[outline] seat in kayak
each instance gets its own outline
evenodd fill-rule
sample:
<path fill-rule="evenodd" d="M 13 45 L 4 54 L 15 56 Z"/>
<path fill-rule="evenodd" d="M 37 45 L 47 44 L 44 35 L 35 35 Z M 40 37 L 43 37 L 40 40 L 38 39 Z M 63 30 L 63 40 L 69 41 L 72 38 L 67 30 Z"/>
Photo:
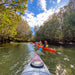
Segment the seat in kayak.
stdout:
<path fill-rule="evenodd" d="M 34 68 L 40 68 L 44 67 L 44 63 L 36 60 L 36 61 L 31 62 L 31 64 L 30 65 Z"/>

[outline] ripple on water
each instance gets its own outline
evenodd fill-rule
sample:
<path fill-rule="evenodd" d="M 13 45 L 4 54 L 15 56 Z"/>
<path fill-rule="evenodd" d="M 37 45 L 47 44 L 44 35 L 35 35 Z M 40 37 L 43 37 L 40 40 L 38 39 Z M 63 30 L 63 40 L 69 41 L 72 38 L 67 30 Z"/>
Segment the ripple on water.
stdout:
<path fill-rule="evenodd" d="M 57 75 L 66 75 L 67 72 L 66 69 L 64 69 L 60 64 L 56 66 L 56 72 L 55 70 L 56 74 Z"/>
<path fill-rule="evenodd" d="M 17 68 L 17 65 L 20 63 L 18 62 L 9 68 L 11 69 L 9 70 L 13 70 L 16 66 Z"/>

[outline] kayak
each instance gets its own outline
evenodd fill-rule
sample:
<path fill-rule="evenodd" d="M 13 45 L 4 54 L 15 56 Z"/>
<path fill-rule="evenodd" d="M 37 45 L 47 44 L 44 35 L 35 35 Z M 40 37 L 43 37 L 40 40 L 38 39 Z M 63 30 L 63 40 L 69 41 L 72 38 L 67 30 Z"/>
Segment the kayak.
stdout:
<path fill-rule="evenodd" d="M 41 46 L 37 44 L 38 49 L 39 48 L 44 46 L 42 44 Z"/>
<path fill-rule="evenodd" d="M 42 60 L 39 55 L 36 54 L 27 66 L 26 68 L 25 66 L 25 68 L 21 75 L 51 75 L 49 71 L 48 70 L 48 69 Z"/>
<path fill-rule="evenodd" d="M 54 52 L 55 54 L 56 50 L 51 48 L 43 47 L 43 50 L 48 51 Z"/>
<path fill-rule="evenodd" d="M 38 48 L 43 48 L 43 50 L 48 51 L 55 53 L 57 51 L 54 49 L 45 47 L 37 45 Z"/>
<path fill-rule="evenodd" d="M 38 45 L 39 48 L 43 48 L 43 46 L 40 46 Z"/>

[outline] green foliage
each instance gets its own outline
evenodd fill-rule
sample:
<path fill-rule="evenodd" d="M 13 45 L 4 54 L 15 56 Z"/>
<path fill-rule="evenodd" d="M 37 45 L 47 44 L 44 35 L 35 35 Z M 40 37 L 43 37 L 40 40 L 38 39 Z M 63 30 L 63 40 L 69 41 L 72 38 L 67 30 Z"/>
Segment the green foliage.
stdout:
<path fill-rule="evenodd" d="M 17 32 L 16 39 L 22 40 L 25 41 L 29 40 L 30 36 L 31 38 L 32 32 L 30 29 L 30 27 L 27 22 L 28 21 L 21 20 L 21 21 L 17 26 L 17 30 L 16 28 Z"/>
<path fill-rule="evenodd" d="M 35 40 L 46 40 L 54 42 L 70 42 L 75 41 L 75 13 L 74 9 L 71 9 L 69 5 L 64 7 L 65 8 L 65 12 L 63 14 L 61 11 L 57 14 L 59 15 L 53 14 L 52 19 L 48 21 L 45 23 L 44 24 L 44 25 L 40 27 L 38 31 L 36 32 L 35 36 Z M 60 15 L 62 16 L 59 16 Z"/>
<path fill-rule="evenodd" d="M 10 0 L 12 1 L 8 0 L 4 0 L 4 2 L 3 4 L 1 0 L 0 7 L 4 6 L 5 3 L 7 7 L 10 11 L 15 10 L 13 11 L 18 12 L 23 15 L 24 15 L 24 12 L 27 8 L 27 6 L 26 6 L 28 2 L 28 0 Z M 1 9 L 2 9 L 2 8 L 1 7 Z"/>
<path fill-rule="evenodd" d="M 8 38 L 9 37 L 14 37 L 16 34 L 16 29 L 18 21 L 20 21 L 21 17 L 18 15 L 13 13 L 13 11 L 10 12 L 7 8 L 6 10 L 6 7 L 4 7 L 4 11 L 1 11 L 0 16 L 0 36 Z"/>
<path fill-rule="evenodd" d="M 0 5 L 0 41 L 4 40 L 5 39 L 9 39 L 10 41 L 10 38 L 15 38 L 16 35 L 19 36 L 18 34 L 20 31 L 17 31 L 18 24 L 21 23 L 21 19 L 22 20 L 20 15 L 24 15 L 22 14 L 24 14 L 26 9 L 27 9 L 27 6 L 26 6 L 28 2 L 28 0 L 16 0 L 18 1 L 14 0 L 8 1 L 10 0 L 4 0 L 4 2 L 3 4 L 1 0 Z M 28 28 L 25 30 L 22 28 L 24 25 L 21 26 L 20 24 L 21 30 L 23 29 L 25 31 L 28 31 L 28 33 L 30 32 L 30 34 L 27 34 L 19 37 L 22 38 L 20 37 L 25 37 L 25 35 L 27 39 L 30 38 L 31 34 L 31 31 L 30 30 L 26 30 L 29 29 L 29 25 Z M 25 26 L 28 25 L 27 23 Z M 21 34 L 23 32 L 19 33 Z M 20 14 L 19 16 L 18 13 Z M 7 5 L 4 5 L 5 4 Z"/>
<path fill-rule="evenodd" d="M 50 40 L 56 40 L 54 39 L 58 37 L 57 31 L 58 33 L 59 23 L 56 16 L 54 14 L 52 20 L 49 21 L 44 24 L 44 26 L 42 26 L 38 29 L 40 30 L 36 32 L 36 36 L 34 36 L 40 38 L 40 40 L 47 40 L 45 39 Z"/>
<path fill-rule="evenodd" d="M 75 41 L 74 39 L 75 37 L 75 11 L 72 9 L 68 8 L 68 10 L 62 15 L 64 16 L 63 21 L 63 33 L 65 41 Z M 68 7 L 69 7 L 69 6 L 68 5 Z M 65 14 L 66 14 L 66 15 L 65 16 Z"/>

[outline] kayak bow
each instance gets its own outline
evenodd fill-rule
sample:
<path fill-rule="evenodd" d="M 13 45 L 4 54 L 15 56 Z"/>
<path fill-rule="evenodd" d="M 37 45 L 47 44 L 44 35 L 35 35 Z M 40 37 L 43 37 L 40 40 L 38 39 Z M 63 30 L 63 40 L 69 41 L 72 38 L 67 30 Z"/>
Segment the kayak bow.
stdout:
<path fill-rule="evenodd" d="M 46 66 L 43 62 L 41 58 L 36 54 L 27 66 L 24 70 L 21 75 L 51 75 L 48 70 Z"/>

